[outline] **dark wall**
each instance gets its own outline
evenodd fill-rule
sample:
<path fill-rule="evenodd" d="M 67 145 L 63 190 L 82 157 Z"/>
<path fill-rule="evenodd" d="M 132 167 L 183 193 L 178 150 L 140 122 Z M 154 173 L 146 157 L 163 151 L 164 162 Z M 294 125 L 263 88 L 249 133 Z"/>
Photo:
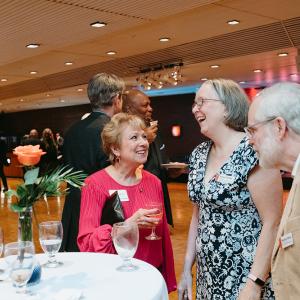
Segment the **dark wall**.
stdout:
<path fill-rule="evenodd" d="M 160 130 L 171 160 L 181 160 L 192 151 L 192 149 L 204 138 L 201 137 L 199 127 L 192 114 L 191 108 L 195 94 L 188 94 L 184 95 L 176 95 L 151 98 L 153 110 L 153 119 L 158 120 Z M 54 133 L 59 132 L 64 135 L 70 126 L 82 117 L 82 115 L 90 111 L 90 105 L 80 105 L 78 106 L 73 106 L 40 110 L 27 111 L 0 115 L 0 127 L 1 135 L 8 136 L 15 136 L 22 137 L 24 134 L 29 133 L 30 129 L 35 128 L 41 133 L 43 129 L 49 127 Z M 173 137 L 171 133 L 172 125 L 181 125 L 181 137 Z"/>

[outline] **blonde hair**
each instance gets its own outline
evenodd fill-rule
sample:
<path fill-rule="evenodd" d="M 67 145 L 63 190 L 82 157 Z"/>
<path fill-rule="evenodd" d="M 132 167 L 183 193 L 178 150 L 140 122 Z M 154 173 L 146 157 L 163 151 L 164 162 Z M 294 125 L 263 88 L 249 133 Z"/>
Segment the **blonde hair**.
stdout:
<path fill-rule="evenodd" d="M 143 120 L 138 116 L 125 113 L 118 113 L 111 118 L 110 122 L 106 124 L 102 131 L 101 135 L 104 153 L 108 156 L 110 162 L 113 164 L 116 162 L 116 157 L 112 150 L 112 147 L 120 147 L 121 137 L 123 130 L 125 126 L 131 126 L 134 128 L 139 128 L 145 131 L 146 130 L 146 126 Z"/>

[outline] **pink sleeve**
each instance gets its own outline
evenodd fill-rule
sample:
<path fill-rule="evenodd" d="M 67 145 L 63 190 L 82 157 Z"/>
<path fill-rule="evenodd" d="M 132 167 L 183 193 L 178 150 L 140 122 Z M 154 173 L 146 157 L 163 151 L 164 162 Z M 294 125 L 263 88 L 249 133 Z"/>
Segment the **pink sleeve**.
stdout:
<path fill-rule="evenodd" d="M 77 239 L 77 243 L 80 251 L 85 252 L 93 252 L 112 253 L 116 253 L 112 242 L 111 233 L 112 227 L 107 224 L 100 226 L 100 220 L 103 207 L 106 199 L 105 195 L 101 189 L 87 181 L 85 186 L 83 187 L 81 195 L 81 206 L 80 210 L 79 231 Z"/>
<path fill-rule="evenodd" d="M 162 244 L 163 250 L 163 261 L 162 265 L 161 272 L 166 282 L 167 287 L 169 293 L 176 290 L 177 289 L 176 274 L 175 276 L 174 262 L 173 251 L 171 242 L 169 229 L 166 217 L 165 211 L 164 210 L 163 223 L 163 239 Z M 159 194 L 161 195 L 161 200 L 163 203 L 163 194 L 161 186 L 160 185 L 160 190 Z"/>

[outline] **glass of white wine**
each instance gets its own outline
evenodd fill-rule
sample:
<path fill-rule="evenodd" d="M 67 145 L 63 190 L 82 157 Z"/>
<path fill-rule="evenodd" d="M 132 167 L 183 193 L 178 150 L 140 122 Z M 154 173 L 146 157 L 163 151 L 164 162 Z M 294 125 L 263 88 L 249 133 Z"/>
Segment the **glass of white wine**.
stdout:
<path fill-rule="evenodd" d="M 150 210 L 156 209 L 156 212 L 150 215 L 150 214 L 147 216 L 156 219 L 158 224 L 162 219 L 163 215 L 163 204 L 159 202 L 150 202 L 145 205 L 145 209 L 152 209 Z M 155 233 L 156 225 L 153 225 L 152 228 L 150 235 L 146 236 L 145 239 L 150 240 L 159 240 L 162 238 Z"/>
<path fill-rule="evenodd" d="M 121 222 L 113 224 L 112 235 L 114 246 L 118 254 L 123 260 L 123 264 L 116 269 L 119 271 L 133 271 L 139 268 L 137 266 L 132 264 L 132 260 L 131 259 L 134 255 L 136 251 L 138 245 L 139 237 L 139 232 L 137 224 L 133 222 Z"/>
<path fill-rule="evenodd" d="M 43 250 L 48 256 L 48 262 L 42 266 L 49 268 L 55 268 L 61 266 L 63 263 L 56 260 L 56 254 L 59 250 L 61 245 L 63 234 L 63 230 L 62 225 L 60 221 L 50 221 L 46 222 L 43 222 L 39 224 L 39 239 L 41 246 Z"/>
<path fill-rule="evenodd" d="M 9 271 L 10 277 L 13 283 L 16 288 L 16 293 L 27 293 L 26 285 L 30 278 L 32 274 L 35 264 L 35 251 L 33 243 L 30 241 L 22 241 L 16 242 L 6 244 L 4 248 L 4 254 L 5 260 L 9 267 Z"/>

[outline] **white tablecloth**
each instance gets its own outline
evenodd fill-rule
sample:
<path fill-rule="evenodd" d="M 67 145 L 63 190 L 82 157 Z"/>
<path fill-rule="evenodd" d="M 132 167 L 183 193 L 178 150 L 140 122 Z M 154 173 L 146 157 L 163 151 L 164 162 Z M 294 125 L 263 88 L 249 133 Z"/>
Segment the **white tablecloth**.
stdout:
<path fill-rule="evenodd" d="M 26 297 L 26 299 L 37 299 L 48 300 L 57 299 L 57 296 L 68 289 L 72 289 L 71 292 L 76 290 L 83 293 L 80 299 L 99 300 L 167 300 L 168 296 L 166 285 L 162 276 L 158 270 L 152 266 L 140 260 L 133 259 L 134 264 L 138 265 L 138 270 L 130 272 L 122 272 L 115 270 L 121 263 L 121 258 L 116 255 L 97 253 L 58 253 L 57 257 L 59 261 L 63 262 L 63 266 L 56 268 L 42 268 L 42 277 L 41 282 L 37 285 L 28 289 L 34 292 L 36 296 Z M 11 281 L 8 279 L 0 282 L 0 298 L 4 300 L 23 299 L 16 294 Z M 44 254 L 38 254 L 37 258 L 42 265 L 47 259 Z M 0 262 L 0 268 L 5 266 L 3 259 Z"/>

